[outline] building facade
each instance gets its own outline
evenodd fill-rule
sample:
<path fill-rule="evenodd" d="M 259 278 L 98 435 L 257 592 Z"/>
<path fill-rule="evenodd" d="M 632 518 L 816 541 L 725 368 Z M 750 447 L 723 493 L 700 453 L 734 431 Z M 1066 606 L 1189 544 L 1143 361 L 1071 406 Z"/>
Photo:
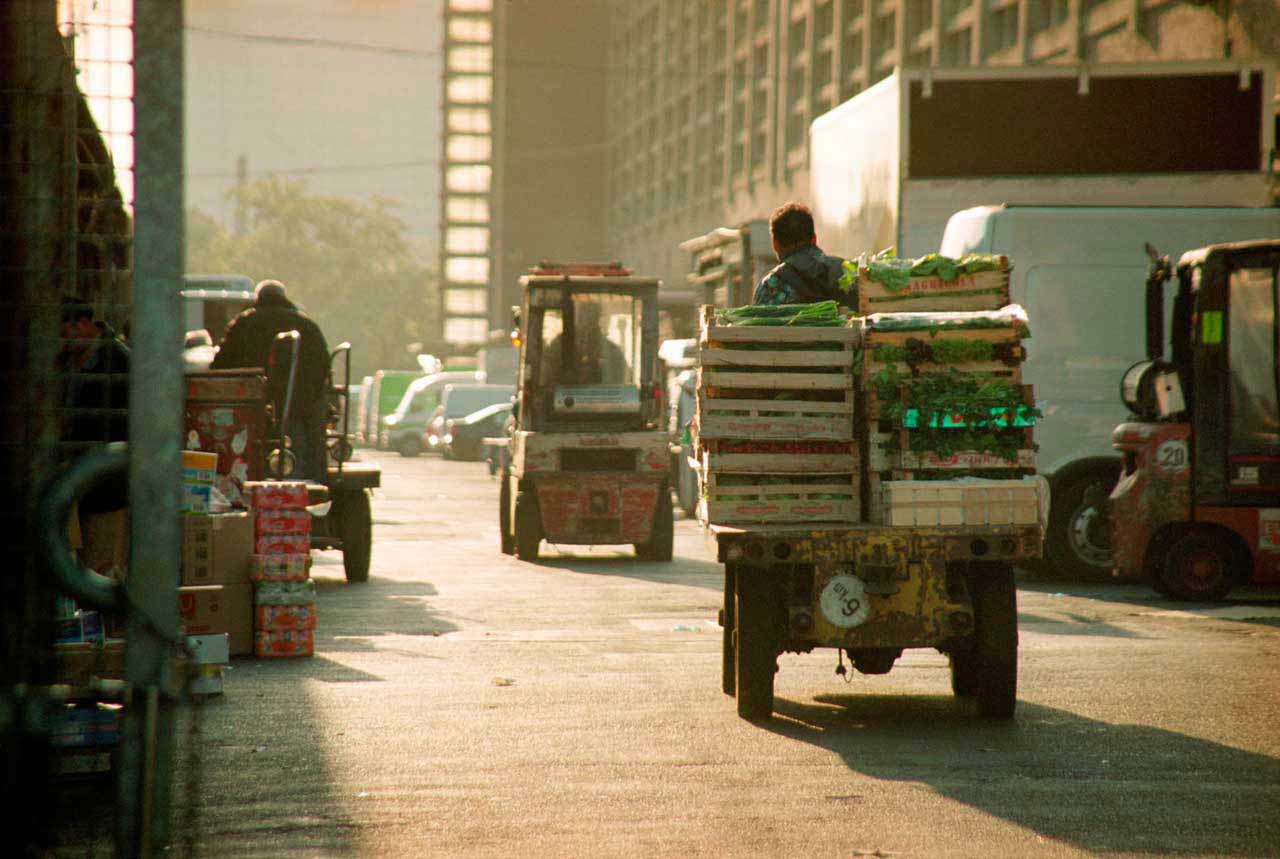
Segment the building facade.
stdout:
<path fill-rule="evenodd" d="M 514 0 L 495 6 L 495 99 L 493 256 L 491 318 L 500 325 L 518 273 L 541 257 L 559 254 L 614 258 L 672 284 L 683 283 L 690 261 L 679 242 L 722 226 L 764 218 L 781 203 L 809 196 L 808 130 L 813 119 L 888 76 L 896 66 L 936 68 L 1184 62 L 1280 57 L 1280 9 L 1274 0 L 916 0 Z"/>

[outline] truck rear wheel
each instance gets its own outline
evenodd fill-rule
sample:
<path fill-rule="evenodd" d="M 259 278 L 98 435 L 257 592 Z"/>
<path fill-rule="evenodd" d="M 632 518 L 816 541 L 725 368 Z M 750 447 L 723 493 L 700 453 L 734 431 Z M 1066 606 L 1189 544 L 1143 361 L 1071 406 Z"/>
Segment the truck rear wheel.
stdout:
<path fill-rule="evenodd" d="M 738 716 L 750 720 L 766 719 L 772 714 L 774 699 L 774 681 L 777 668 L 777 642 L 775 590 L 765 568 L 738 567 L 735 588 L 735 684 Z"/>
<path fill-rule="evenodd" d="M 977 694 L 978 686 L 979 667 L 975 653 L 971 650 L 957 650 L 949 653 L 951 687 L 954 695 L 958 697 L 971 697 Z"/>
<path fill-rule="evenodd" d="M 973 595 L 975 618 L 974 648 L 971 653 L 976 663 L 976 694 L 979 713 L 985 717 L 1003 719 L 1012 718 L 1016 706 L 1018 641 L 1016 591 L 1012 567 L 1008 563 L 990 562 L 973 562 L 971 566 L 970 590 Z"/>
<path fill-rule="evenodd" d="M 1178 538 L 1165 552 L 1162 564 L 1157 574 L 1164 592 L 1175 599 L 1190 601 L 1219 601 L 1226 597 L 1234 584 L 1233 567 L 1235 559 L 1231 544 L 1221 536 L 1201 531 L 1192 531 Z"/>
<path fill-rule="evenodd" d="M 736 565 L 726 564 L 724 570 L 724 588 L 723 607 L 721 613 L 722 639 L 722 689 L 725 695 L 735 696 L 735 666 L 734 635 Z"/>
<path fill-rule="evenodd" d="M 668 563 L 673 558 L 674 518 L 670 489 L 664 485 L 660 491 L 653 521 L 653 527 L 650 542 L 635 545 L 636 556 L 641 559 Z"/>
<path fill-rule="evenodd" d="M 522 561 L 537 562 L 539 555 L 539 548 L 542 537 L 541 519 L 536 497 L 531 490 L 517 492 L 515 504 L 514 531 L 516 556 Z"/>
<path fill-rule="evenodd" d="M 337 494 L 331 515 L 335 515 L 338 536 L 342 542 L 342 548 L 345 578 L 350 583 L 362 583 L 368 580 L 371 562 L 372 524 L 370 493 L 366 489 L 345 490 Z"/>
<path fill-rule="evenodd" d="M 503 554 L 510 555 L 515 554 L 516 548 L 514 536 L 511 531 L 510 481 L 508 476 L 504 474 L 501 479 L 499 506 L 499 517 L 500 547 Z"/>
<path fill-rule="evenodd" d="M 1067 480 L 1055 486 L 1051 503 L 1049 528 L 1046 537 L 1046 554 L 1060 574 L 1073 580 L 1092 581 L 1109 581 L 1113 564 L 1109 515 L 1106 510 L 1106 502 L 1119 477 L 1118 468 L 1108 466 Z"/>

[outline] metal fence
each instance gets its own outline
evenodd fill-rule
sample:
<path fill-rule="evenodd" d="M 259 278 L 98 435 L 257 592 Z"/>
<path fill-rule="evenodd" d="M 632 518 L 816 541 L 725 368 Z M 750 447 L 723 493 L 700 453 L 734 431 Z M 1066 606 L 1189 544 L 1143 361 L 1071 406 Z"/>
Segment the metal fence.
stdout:
<path fill-rule="evenodd" d="M 0 730 L 4 737 L 0 776 L 5 782 L 6 846 L 30 855 L 74 847 L 77 855 L 149 855 L 167 840 L 173 720 L 178 701 L 162 685 L 177 637 L 176 600 L 178 529 L 176 498 L 181 412 L 180 322 L 177 292 L 181 274 L 181 0 L 5 0 L 0 5 L 0 443 L 0 546 L 8 570 L 0 579 Z M 52 642 L 87 619 L 58 587 L 41 535 L 56 534 L 78 563 L 129 587 L 113 589 L 120 610 L 102 614 L 105 633 L 127 641 L 122 655 L 87 644 L 90 663 Z M 72 475 L 110 442 L 126 441 L 136 454 L 76 502 L 64 518 L 47 516 L 50 481 Z M 117 658 L 124 683 L 90 685 L 86 678 Z"/>

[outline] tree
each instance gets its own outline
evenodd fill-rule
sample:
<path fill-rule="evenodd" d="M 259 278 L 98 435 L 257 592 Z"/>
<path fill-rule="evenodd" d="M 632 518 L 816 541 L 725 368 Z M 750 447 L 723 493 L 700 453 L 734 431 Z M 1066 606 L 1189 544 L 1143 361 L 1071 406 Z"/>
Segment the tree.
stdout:
<path fill-rule="evenodd" d="M 370 202 L 310 193 L 304 181 L 275 177 L 237 187 L 228 196 L 243 213 L 247 230 L 238 236 L 205 212 L 190 210 L 187 219 L 187 271 L 193 273 L 244 273 L 255 279 L 274 278 L 286 284 L 290 297 L 318 321 L 331 345 L 351 341 L 353 379 L 380 369 L 416 369 L 415 356 L 407 348 L 411 343 L 434 344 L 438 339 L 438 278 L 407 237 L 407 225 L 392 213 L 393 201 L 375 196 Z"/>

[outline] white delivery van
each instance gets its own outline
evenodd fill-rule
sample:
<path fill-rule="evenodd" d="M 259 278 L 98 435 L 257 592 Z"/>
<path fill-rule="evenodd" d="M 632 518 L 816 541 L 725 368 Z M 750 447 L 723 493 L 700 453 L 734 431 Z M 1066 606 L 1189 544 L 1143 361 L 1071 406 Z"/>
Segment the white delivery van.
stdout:
<path fill-rule="evenodd" d="M 1012 259 L 1011 299 L 1027 308 L 1031 331 L 1024 373 L 1045 416 L 1036 430 L 1038 470 L 1049 479 L 1052 489 L 1051 518 L 1044 556 L 1070 576 L 1107 577 L 1111 571 L 1110 534 L 1104 504 L 1119 475 L 1118 459 L 1111 446 L 1112 429 L 1127 418 L 1120 396 L 1121 377 L 1128 368 L 1145 357 L 1143 301 L 1148 260 L 1143 245 L 1149 243 L 1175 261 L 1184 251 L 1213 243 L 1280 238 L 1280 208 L 1188 208 L 989 205 L 962 210 L 948 219 L 939 253 L 957 258 L 971 252 L 1006 254 Z"/>

